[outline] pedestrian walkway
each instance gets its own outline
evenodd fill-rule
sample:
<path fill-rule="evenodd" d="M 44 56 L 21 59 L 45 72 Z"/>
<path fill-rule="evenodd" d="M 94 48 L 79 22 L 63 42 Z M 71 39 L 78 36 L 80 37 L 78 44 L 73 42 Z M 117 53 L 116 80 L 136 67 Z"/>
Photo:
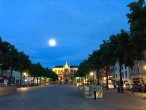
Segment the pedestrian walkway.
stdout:
<path fill-rule="evenodd" d="M 132 95 L 132 91 L 126 90 L 124 90 L 123 93 L 126 93 L 131 95 L 136 96 L 143 98 L 146 98 L 146 93 L 140 92 L 134 92 Z M 111 89 L 108 90 L 110 91 L 117 92 L 117 90 Z"/>
<path fill-rule="evenodd" d="M 135 92 L 132 94 L 132 92 L 127 90 L 124 90 L 125 93 L 126 91 L 126 93 L 141 97 L 142 98 L 146 98 L 146 93 L 140 92 Z"/>
<path fill-rule="evenodd" d="M 56 84 L 56 85 L 40 87 L 29 87 L 19 88 L 17 92 L 15 93 L 10 94 L 2 96 L 0 96 L 0 110 L 145 110 L 146 106 L 146 99 L 141 98 L 134 95 L 132 95 L 128 93 L 120 94 L 113 91 L 108 90 L 104 90 L 103 97 L 102 99 L 96 99 L 98 100 L 90 99 L 86 99 L 81 96 L 78 91 L 78 88 L 75 86 L 68 84 L 61 84 L 63 85 Z"/>

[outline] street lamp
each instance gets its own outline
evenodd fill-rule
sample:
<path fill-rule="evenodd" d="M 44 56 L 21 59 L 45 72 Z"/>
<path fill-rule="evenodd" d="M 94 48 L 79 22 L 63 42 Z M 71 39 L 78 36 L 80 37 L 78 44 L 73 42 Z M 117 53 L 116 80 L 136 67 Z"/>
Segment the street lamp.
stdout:
<path fill-rule="evenodd" d="M 25 72 L 22 74 L 25 76 L 27 76 L 27 73 Z"/>
<path fill-rule="evenodd" d="M 146 64 L 144 67 L 145 71 L 146 69 Z"/>
<path fill-rule="evenodd" d="M 25 85 L 27 81 L 26 76 L 28 76 L 26 72 L 23 73 L 24 79 L 24 80 Z"/>

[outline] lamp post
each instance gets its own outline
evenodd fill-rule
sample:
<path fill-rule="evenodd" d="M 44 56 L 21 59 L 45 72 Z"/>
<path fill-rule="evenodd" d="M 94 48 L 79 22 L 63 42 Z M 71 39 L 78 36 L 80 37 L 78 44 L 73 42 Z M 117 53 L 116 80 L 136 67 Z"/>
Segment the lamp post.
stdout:
<path fill-rule="evenodd" d="M 23 73 L 24 79 L 24 85 L 25 85 L 27 80 L 26 77 L 27 76 L 28 76 L 26 72 Z"/>

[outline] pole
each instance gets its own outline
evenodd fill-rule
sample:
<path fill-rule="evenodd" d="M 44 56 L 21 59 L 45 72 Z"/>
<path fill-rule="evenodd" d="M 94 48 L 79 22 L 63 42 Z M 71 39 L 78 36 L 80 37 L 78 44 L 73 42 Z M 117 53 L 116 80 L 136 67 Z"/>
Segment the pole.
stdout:
<path fill-rule="evenodd" d="M 93 72 L 93 85 L 94 83 L 94 70 Z"/>
<path fill-rule="evenodd" d="M 94 88 L 94 100 L 96 100 L 96 88 Z"/>

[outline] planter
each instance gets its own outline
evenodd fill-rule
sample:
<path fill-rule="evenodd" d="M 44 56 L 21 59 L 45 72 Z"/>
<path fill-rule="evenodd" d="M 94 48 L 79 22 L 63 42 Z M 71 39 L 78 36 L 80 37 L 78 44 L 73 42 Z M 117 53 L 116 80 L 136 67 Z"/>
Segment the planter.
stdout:
<path fill-rule="evenodd" d="M 3 95 L 11 93 L 16 91 L 17 90 L 17 86 L 4 86 L 0 87 L 0 95 Z"/>

